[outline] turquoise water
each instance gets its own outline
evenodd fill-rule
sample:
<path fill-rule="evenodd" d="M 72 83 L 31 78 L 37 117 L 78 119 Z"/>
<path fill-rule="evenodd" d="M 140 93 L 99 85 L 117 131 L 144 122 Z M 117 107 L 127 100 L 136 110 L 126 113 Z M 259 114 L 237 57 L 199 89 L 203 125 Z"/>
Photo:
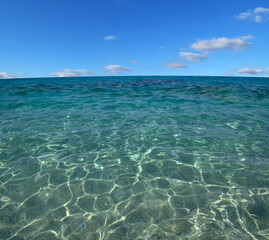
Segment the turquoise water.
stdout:
<path fill-rule="evenodd" d="M 61 239 L 76 240 L 112 239 L 151 240 L 200 239 L 204 240 L 219 239 L 269 239 L 269 78 L 200 77 L 94 77 L 90 78 L 34 79 L 0 80 L 0 239 L 20 240 L 25 239 Z"/>

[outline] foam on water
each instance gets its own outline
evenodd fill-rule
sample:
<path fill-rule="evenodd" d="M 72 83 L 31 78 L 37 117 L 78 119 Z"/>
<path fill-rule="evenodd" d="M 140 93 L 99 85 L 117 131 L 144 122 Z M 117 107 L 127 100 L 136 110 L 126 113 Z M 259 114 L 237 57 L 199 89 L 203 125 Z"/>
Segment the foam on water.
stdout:
<path fill-rule="evenodd" d="M 269 79 L 263 78 L 201 77 L 114 77 L 110 78 L 85 78 L 0 80 L 0 239 L 84 239 L 129 239 L 133 240 L 178 239 L 269 239 Z"/>

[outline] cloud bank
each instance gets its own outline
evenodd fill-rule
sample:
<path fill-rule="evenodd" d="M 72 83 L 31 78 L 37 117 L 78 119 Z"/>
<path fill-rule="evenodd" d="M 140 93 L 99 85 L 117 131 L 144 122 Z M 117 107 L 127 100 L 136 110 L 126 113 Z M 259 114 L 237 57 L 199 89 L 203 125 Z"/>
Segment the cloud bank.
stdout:
<path fill-rule="evenodd" d="M 248 10 L 245 12 L 243 12 L 238 15 L 234 16 L 237 19 L 244 20 L 248 20 L 253 21 L 258 23 L 269 20 L 269 8 L 257 7 L 256 9 L 252 10 Z"/>
<path fill-rule="evenodd" d="M 248 48 L 248 47 L 252 44 L 246 41 L 253 38 L 250 34 L 249 36 L 245 36 L 234 38 L 228 38 L 224 37 L 220 38 L 214 38 L 207 40 L 201 40 L 191 45 L 192 48 L 198 51 L 202 51 L 219 50 L 228 50 L 230 49 L 235 50 L 239 50 Z"/>
<path fill-rule="evenodd" d="M 8 79 L 15 78 L 18 77 L 12 74 L 9 74 L 5 72 L 0 72 L 0 79 Z"/>
<path fill-rule="evenodd" d="M 82 69 L 73 70 L 71 69 L 64 69 L 64 70 L 60 72 L 51 73 L 48 75 L 59 77 L 78 77 L 84 75 L 92 75 L 93 73 L 89 71 Z"/>

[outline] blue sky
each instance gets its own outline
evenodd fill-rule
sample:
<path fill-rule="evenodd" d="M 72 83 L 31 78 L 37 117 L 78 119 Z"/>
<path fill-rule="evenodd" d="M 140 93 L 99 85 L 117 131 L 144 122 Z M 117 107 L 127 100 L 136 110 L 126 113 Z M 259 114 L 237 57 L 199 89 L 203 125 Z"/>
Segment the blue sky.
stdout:
<path fill-rule="evenodd" d="M 112 75 L 224 75 L 247 76 L 269 76 L 269 0 L 227 0 L 223 1 L 207 0 L 100 0 L 96 1 L 68 0 L 2 0 L 0 4 L 1 9 L 0 20 L 0 78 L 22 77 L 77 76 L 91 75 L 95 76 Z"/>

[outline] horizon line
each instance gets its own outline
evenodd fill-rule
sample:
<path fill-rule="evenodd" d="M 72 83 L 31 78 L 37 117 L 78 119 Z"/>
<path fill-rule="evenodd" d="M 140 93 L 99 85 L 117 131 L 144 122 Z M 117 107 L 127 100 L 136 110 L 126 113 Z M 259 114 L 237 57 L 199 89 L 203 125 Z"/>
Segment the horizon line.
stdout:
<path fill-rule="evenodd" d="M 110 76 L 104 75 L 98 76 L 94 76 L 90 75 L 92 76 L 85 76 L 67 77 L 56 77 L 52 76 L 38 77 L 23 77 L 5 78 L 0 78 L 0 80 L 16 80 L 35 79 L 62 79 L 81 78 L 111 78 L 122 77 L 120 78 L 127 77 L 213 77 L 236 78 L 269 78 L 269 76 L 252 76 L 254 75 L 246 76 L 240 76 L 234 75 L 228 76 L 230 75 L 127 75 L 121 76 L 123 75 Z"/>

